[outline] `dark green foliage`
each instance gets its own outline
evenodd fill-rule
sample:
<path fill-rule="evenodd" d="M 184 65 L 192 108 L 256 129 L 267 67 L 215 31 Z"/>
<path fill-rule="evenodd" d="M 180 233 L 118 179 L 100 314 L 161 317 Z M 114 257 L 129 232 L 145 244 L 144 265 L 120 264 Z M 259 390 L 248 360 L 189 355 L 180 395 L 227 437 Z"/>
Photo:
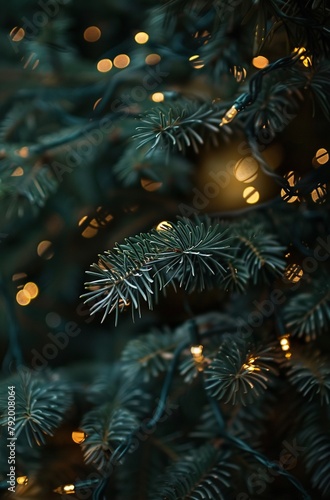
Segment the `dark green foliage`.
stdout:
<path fill-rule="evenodd" d="M 224 112 L 224 108 L 212 107 L 208 104 L 195 104 L 188 101 L 183 101 L 180 105 L 176 104 L 170 105 L 163 104 L 156 109 L 149 111 L 141 120 L 144 125 L 137 127 L 138 133 L 133 137 L 137 140 L 139 148 L 151 144 L 148 151 L 150 153 L 157 148 L 163 150 L 176 148 L 178 151 L 185 152 L 186 148 L 192 147 L 195 153 L 198 153 L 199 149 L 204 143 L 204 136 L 206 131 L 208 138 L 212 137 L 216 142 L 216 136 L 219 132 L 219 123 Z"/>
<path fill-rule="evenodd" d="M 313 352 L 309 350 L 299 350 L 297 349 L 294 355 L 288 360 L 288 379 L 297 389 L 301 393 L 310 400 L 319 399 L 321 403 L 330 404 L 330 363 L 328 359 L 322 356 L 317 351 Z"/>
<path fill-rule="evenodd" d="M 330 288 L 328 276 L 320 276 L 319 281 L 314 281 L 312 285 L 306 286 L 300 291 L 291 296 L 284 308 L 284 320 L 289 331 L 294 335 L 298 337 L 303 337 L 309 340 L 313 340 L 324 331 L 330 325 Z"/>
<path fill-rule="evenodd" d="M 148 233 L 126 239 L 125 243 L 115 246 L 113 250 L 101 255 L 98 263 L 91 266 L 93 270 L 87 273 L 97 278 L 85 285 L 87 289 L 96 288 L 82 296 L 87 297 L 86 302 L 96 301 L 91 307 L 92 314 L 104 308 L 103 321 L 110 312 L 115 311 L 117 323 L 118 313 L 128 305 L 132 304 L 132 316 L 135 308 L 141 315 L 141 299 L 147 302 L 149 309 L 153 309 L 153 303 L 157 300 L 158 292 L 166 287 L 169 283 L 176 284 L 190 291 L 195 289 L 204 290 L 217 273 L 225 273 L 225 258 L 228 257 L 229 240 L 225 231 L 216 224 L 212 226 L 202 221 L 193 221 L 184 219 L 176 224 L 172 224 L 164 230 L 153 230 Z"/>
<path fill-rule="evenodd" d="M 274 346 L 270 346 L 262 348 L 254 348 L 246 343 L 232 339 L 229 336 L 220 347 L 217 355 L 205 372 L 206 376 L 206 388 L 210 394 L 220 400 L 224 400 L 225 403 L 238 404 L 251 404 L 264 391 L 272 384 L 272 378 L 278 373 L 273 363 L 276 359 Z"/>
<path fill-rule="evenodd" d="M 149 500 L 184 500 L 182 499 L 201 500 L 203 499 L 212 500 L 217 497 L 220 500 L 225 500 L 229 497 L 226 492 L 230 484 L 231 471 L 235 468 L 228 460 L 227 456 L 220 452 L 213 446 L 206 444 L 186 455 L 175 463 L 166 469 L 166 473 L 157 479 L 159 485 L 151 495 Z"/>
<path fill-rule="evenodd" d="M 8 420 L 6 411 L 7 407 L 8 389 L 9 384 L 15 386 L 15 437 L 19 437 L 21 434 L 25 434 L 30 447 L 35 443 L 40 446 L 46 443 L 46 436 L 52 436 L 63 420 L 66 413 L 71 404 L 71 392 L 66 380 L 60 381 L 50 373 L 48 374 L 38 374 L 28 369 L 24 369 L 19 372 L 18 376 L 14 377 L 8 382 L 2 384 L 0 404 L 1 404 L 1 425 L 5 426 Z"/>

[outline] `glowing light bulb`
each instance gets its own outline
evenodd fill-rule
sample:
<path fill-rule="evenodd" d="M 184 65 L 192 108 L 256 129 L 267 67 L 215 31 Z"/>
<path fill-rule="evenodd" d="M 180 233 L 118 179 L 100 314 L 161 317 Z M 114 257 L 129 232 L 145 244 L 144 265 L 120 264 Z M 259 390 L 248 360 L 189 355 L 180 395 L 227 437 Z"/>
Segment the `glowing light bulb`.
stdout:
<path fill-rule="evenodd" d="M 37 297 L 39 292 L 38 286 L 33 282 L 29 282 L 25 284 L 23 290 L 25 292 L 29 295 L 30 299 L 33 299 Z"/>
<path fill-rule="evenodd" d="M 17 42 L 21 41 L 24 38 L 25 34 L 25 30 L 22 28 L 20 28 L 17 26 L 13 28 L 10 33 L 10 38 L 11 36 L 12 41 Z"/>
<path fill-rule="evenodd" d="M 123 69 L 127 67 L 130 63 L 130 59 L 128 55 L 124 54 L 120 54 L 115 57 L 113 62 L 114 66 L 120 69 Z"/>
<path fill-rule="evenodd" d="M 97 70 L 100 72 L 106 72 L 110 71 L 113 65 L 111 60 L 109 59 L 101 59 L 97 64 Z"/>
<path fill-rule="evenodd" d="M 24 486 L 28 484 L 28 477 L 26 476 L 18 476 L 16 480 L 17 484 L 21 485 L 25 485 Z"/>
<path fill-rule="evenodd" d="M 259 201 L 260 195 L 258 191 L 252 186 L 249 186 L 245 188 L 243 192 L 243 197 L 248 204 L 254 204 L 258 202 Z"/>
<path fill-rule="evenodd" d="M 253 66 L 257 68 L 258 69 L 262 69 L 268 65 L 269 64 L 269 60 L 265 57 L 260 55 L 253 58 L 252 61 Z"/>
<path fill-rule="evenodd" d="M 159 92 L 155 92 L 151 97 L 152 101 L 156 102 L 160 102 L 164 101 L 165 97 L 163 93 Z"/>
<path fill-rule="evenodd" d="M 72 439 L 75 443 L 80 444 L 84 442 L 87 436 L 87 435 L 84 431 L 78 430 L 72 432 Z"/>
<path fill-rule="evenodd" d="M 98 27 L 94 26 L 89 26 L 91 27 L 86 28 L 83 35 L 85 41 L 93 43 L 99 40 L 101 36 L 101 31 Z"/>
<path fill-rule="evenodd" d="M 165 231 L 171 229 L 173 227 L 171 223 L 167 221 L 162 221 L 156 226 L 156 230 L 159 231 Z"/>
<path fill-rule="evenodd" d="M 143 32 L 140 32 L 136 34 L 134 38 L 136 42 L 136 43 L 141 44 L 146 44 L 149 39 L 149 35 L 147 33 Z"/>
<path fill-rule="evenodd" d="M 154 65 L 159 63 L 161 59 L 160 55 L 156 54 L 157 53 L 153 53 L 148 55 L 147 55 L 145 59 L 146 64 L 150 65 Z"/>

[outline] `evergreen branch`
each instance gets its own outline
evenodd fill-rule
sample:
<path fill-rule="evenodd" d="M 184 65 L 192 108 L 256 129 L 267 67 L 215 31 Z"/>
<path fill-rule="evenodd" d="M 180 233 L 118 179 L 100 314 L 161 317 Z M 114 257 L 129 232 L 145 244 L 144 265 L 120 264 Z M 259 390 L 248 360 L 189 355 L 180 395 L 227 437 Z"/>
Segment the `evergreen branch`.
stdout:
<path fill-rule="evenodd" d="M 252 279 L 254 285 L 262 277 L 267 278 L 267 273 L 274 275 L 281 275 L 285 266 L 285 262 L 283 258 L 283 254 L 285 247 L 281 246 L 277 241 L 260 226 L 256 228 L 252 229 L 247 225 L 241 225 L 236 227 L 235 232 L 236 238 L 244 244 L 239 247 L 237 254 L 241 262 L 245 262 L 246 271 Z"/>
<path fill-rule="evenodd" d="M 134 318 L 134 309 L 141 315 L 141 300 L 146 301 L 150 310 L 157 299 L 158 292 L 163 289 L 169 284 L 177 284 L 189 291 L 196 289 L 202 290 L 211 285 L 213 277 L 225 272 L 225 259 L 228 258 L 229 239 L 218 224 L 212 226 L 200 220 L 192 221 L 188 219 L 183 219 L 163 230 L 156 230 L 126 239 L 125 243 L 115 246 L 113 250 L 101 255 L 98 263 L 91 266 L 93 270 L 87 272 L 97 279 L 85 284 L 86 288 L 92 290 L 82 296 L 87 298 L 85 302 L 95 301 L 91 308 L 92 315 L 100 309 L 105 309 L 102 320 L 114 310 L 116 314 L 116 324 L 118 319 L 118 313 L 132 302 L 132 314 Z"/>
<path fill-rule="evenodd" d="M 157 500 L 161 500 L 165 498 L 168 500 L 189 499 L 194 500 L 212 500 L 216 498 L 220 500 L 225 500 L 229 498 L 224 491 L 230 487 L 230 481 L 231 471 L 235 468 L 234 464 L 228 463 L 228 457 L 210 444 L 207 444 L 192 451 L 168 467 L 165 472 L 158 480 L 158 486 L 153 493 L 152 499 Z"/>
<path fill-rule="evenodd" d="M 330 370 L 329 361 L 317 352 L 310 353 L 310 352 L 299 351 L 296 349 L 293 355 L 288 361 L 288 370 L 287 374 L 289 382 L 292 383 L 303 396 L 308 397 L 310 402 L 316 397 L 320 398 L 321 404 L 324 402 L 330 405 Z"/>
<path fill-rule="evenodd" d="M 138 427 L 138 421 L 135 414 L 126 408 L 115 408 L 110 402 L 101 407 L 91 411 L 86 414 L 83 419 L 81 425 L 82 430 L 87 434 L 86 440 L 81 444 L 84 455 L 85 463 L 91 463 L 98 469 L 105 473 L 109 471 L 111 456 L 116 448 L 122 443 L 126 442 L 127 438 L 131 435 L 132 431 Z"/>
<path fill-rule="evenodd" d="M 137 147 L 139 148 L 151 143 L 148 154 L 157 148 L 163 150 L 176 149 L 183 152 L 188 147 L 192 147 L 197 154 L 200 146 L 204 143 L 203 132 L 207 131 L 209 135 L 219 133 L 219 121 L 223 111 L 216 107 L 211 107 L 207 104 L 192 103 L 188 101 L 181 104 L 164 104 L 147 112 L 140 120 L 146 125 L 137 127 L 137 133 L 134 137 L 139 143 Z M 228 134 L 230 129 L 225 130 Z"/>
<path fill-rule="evenodd" d="M 16 419 L 15 436 L 18 437 L 24 430 L 26 435 L 29 445 L 33 447 L 33 442 L 40 446 L 46 442 L 45 436 L 52 436 L 61 423 L 67 410 L 71 403 L 71 395 L 68 384 L 62 381 L 54 380 L 50 377 L 35 374 L 27 368 L 19 372 L 18 376 L 10 381 L 11 384 L 16 386 Z M 2 419 L 1 417 L 0 425 L 7 425 L 7 397 L 8 379 L 2 384 L 0 400 Z"/>
<path fill-rule="evenodd" d="M 308 291 L 294 294 L 285 305 L 283 313 L 285 323 L 288 330 L 298 337 L 304 337 L 309 340 L 314 339 L 326 329 L 330 323 L 330 288 L 327 276 L 314 281 L 312 286 Z"/>
<path fill-rule="evenodd" d="M 256 349 L 250 348 L 248 344 L 227 338 L 220 347 L 216 357 L 205 371 L 206 378 L 205 382 L 207 390 L 211 396 L 228 403 L 236 404 L 239 403 L 244 405 L 248 403 L 252 403 L 264 391 L 272 384 L 272 375 L 277 374 L 274 364 L 276 360 L 276 351 L 274 346 Z"/>
<path fill-rule="evenodd" d="M 166 371 L 170 360 L 173 355 L 172 351 L 178 343 L 174 341 L 172 332 L 156 332 L 144 335 L 130 341 L 123 350 L 121 358 L 123 371 L 126 377 L 133 380 L 137 375 L 141 374 L 145 382 L 157 377 L 161 373 Z"/>

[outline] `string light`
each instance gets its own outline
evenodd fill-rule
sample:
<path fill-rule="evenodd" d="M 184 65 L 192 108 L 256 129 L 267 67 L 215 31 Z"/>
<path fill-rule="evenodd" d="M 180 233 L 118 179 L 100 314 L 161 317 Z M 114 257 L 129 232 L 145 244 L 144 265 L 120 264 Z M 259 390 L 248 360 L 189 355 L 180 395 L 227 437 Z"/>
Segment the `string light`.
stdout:
<path fill-rule="evenodd" d="M 87 436 L 87 435 L 84 431 L 78 430 L 72 432 L 72 439 L 75 443 L 80 444 L 84 442 Z"/>
<path fill-rule="evenodd" d="M 113 65 L 111 60 L 109 59 L 101 59 L 97 64 L 97 70 L 100 72 L 107 72 L 111 70 Z"/>
<path fill-rule="evenodd" d="M 190 350 L 194 360 L 196 364 L 196 369 L 197 367 L 198 371 L 203 371 L 205 358 L 203 354 L 203 345 L 194 345 L 193 347 L 192 345 Z"/>
<path fill-rule="evenodd" d="M 254 204 L 258 202 L 260 197 L 260 195 L 258 191 L 253 186 L 249 186 L 245 188 L 243 192 L 243 197 L 248 204 Z"/>
<path fill-rule="evenodd" d="M 238 161 L 234 168 L 234 175 L 238 181 L 246 183 L 254 181 L 258 175 L 258 170 L 259 166 L 257 161 L 251 156 L 248 156 L 243 158 Z"/>
<path fill-rule="evenodd" d="M 290 351 L 290 342 L 289 340 L 290 336 L 289 334 L 285 334 L 279 338 L 281 348 L 284 353 L 286 358 L 290 358 L 292 355 L 292 353 L 288 351 Z"/>
<path fill-rule="evenodd" d="M 254 365 L 254 363 L 256 360 L 256 358 L 252 357 L 250 357 L 247 361 L 247 363 L 244 363 L 242 366 L 243 369 L 247 371 L 253 372 L 254 371 L 260 371 L 260 369 L 258 366 Z"/>
<path fill-rule="evenodd" d="M 295 195 L 292 195 L 289 193 L 283 188 L 281 190 L 281 195 L 282 199 L 288 203 L 292 203 L 298 200 L 299 202 L 299 197 Z M 297 177 L 295 172 L 294 171 L 290 171 L 285 177 L 288 182 L 288 183 L 291 188 L 294 187 L 299 180 L 299 177 Z"/>
<path fill-rule="evenodd" d="M 127 67 L 130 63 L 130 59 L 128 55 L 124 54 L 120 54 L 115 57 L 113 62 L 114 66 L 120 69 L 123 69 Z"/>
<path fill-rule="evenodd" d="M 298 55 L 302 54 L 302 56 L 300 58 L 304 66 L 308 68 L 308 67 L 312 66 L 312 63 L 311 58 L 306 55 L 306 48 L 302 47 L 298 48 L 299 47 L 296 47 L 293 52 L 298 54 Z"/>
<path fill-rule="evenodd" d="M 151 97 L 152 101 L 156 102 L 160 102 L 164 101 L 165 97 L 163 93 L 159 92 L 155 92 Z"/>
<path fill-rule="evenodd" d="M 12 41 L 17 42 L 21 41 L 24 38 L 25 34 L 25 30 L 22 28 L 20 28 L 17 26 L 13 28 L 10 33 L 10 38 L 11 36 Z"/>
<path fill-rule="evenodd" d="M 27 158 L 29 155 L 29 151 L 28 147 L 22 147 L 17 153 L 20 157 L 25 158 Z"/>
<path fill-rule="evenodd" d="M 87 215 L 83 216 L 80 220 L 79 219 L 78 226 L 80 226 L 84 223 L 83 222 L 89 217 Z"/>
<path fill-rule="evenodd" d="M 148 55 L 147 55 L 145 59 L 146 64 L 150 65 L 154 65 L 159 63 L 161 59 L 160 55 L 156 54 L 157 53 L 153 53 Z"/>
<path fill-rule="evenodd" d="M 12 281 L 16 281 L 27 277 L 27 274 L 23 272 L 19 273 L 15 273 L 12 277 Z"/>
<path fill-rule="evenodd" d="M 140 32 L 136 34 L 134 38 L 136 42 L 136 43 L 141 44 L 146 44 L 149 39 L 149 35 L 147 33 L 143 32 Z"/>
<path fill-rule="evenodd" d="M 98 27 L 94 26 L 89 26 L 91 27 L 86 28 L 83 35 L 85 41 L 93 43 L 99 40 L 101 36 L 101 31 Z"/>
<path fill-rule="evenodd" d="M 24 171 L 22 167 L 18 166 L 20 167 L 17 167 L 11 175 L 13 177 L 17 177 L 22 176 L 24 175 Z"/>
<path fill-rule="evenodd" d="M 37 247 L 37 252 L 38 256 L 44 258 L 45 260 L 49 260 L 54 256 L 54 252 L 52 248 L 52 242 L 48 240 L 44 240 L 40 242 Z"/>
<path fill-rule="evenodd" d="M 30 299 L 34 299 L 38 296 L 39 290 L 37 285 L 33 282 L 29 282 L 25 284 L 23 290 L 28 295 Z"/>
<path fill-rule="evenodd" d="M 234 106 L 232 106 L 226 113 L 222 119 L 219 125 L 220 127 L 229 123 L 235 118 L 238 113 L 238 111 L 236 107 Z"/>
<path fill-rule="evenodd" d="M 19 305 L 24 306 L 28 306 L 31 301 L 30 295 L 23 289 L 19 291 L 18 291 L 16 295 L 16 300 Z"/>
<path fill-rule="evenodd" d="M 54 492 L 62 495 L 64 494 L 68 495 L 69 494 L 75 494 L 75 485 L 73 484 L 70 484 L 61 486 L 53 490 Z"/>
<path fill-rule="evenodd" d="M 159 231 L 165 231 L 173 228 L 172 224 L 170 222 L 166 221 L 162 221 L 156 226 L 156 230 Z"/>
<path fill-rule="evenodd" d="M 264 68 L 269 64 L 269 60 L 265 57 L 260 55 L 255 57 L 252 60 L 252 64 L 255 68 L 259 69 L 263 69 Z"/>
<path fill-rule="evenodd" d="M 287 280 L 292 283 L 296 283 L 299 282 L 302 277 L 304 273 L 302 268 L 299 264 L 293 263 L 288 266 L 285 270 L 284 274 Z"/>
<path fill-rule="evenodd" d="M 18 476 L 16 480 L 17 484 L 21 485 L 25 485 L 24 486 L 28 484 L 28 477 L 26 476 Z"/>
<path fill-rule="evenodd" d="M 313 164 L 316 168 L 320 165 L 327 163 L 329 160 L 329 155 L 328 151 L 324 148 L 319 148 L 321 149 L 318 149 L 313 160 Z"/>
<path fill-rule="evenodd" d="M 327 192 L 327 188 L 326 184 L 322 184 L 324 185 L 319 184 L 311 193 L 312 202 L 320 204 L 325 203 L 326 199 Z"/>
<path fill-rule="evenodd" d="M 233 66 L 232 71 L 234 77 L 238 83 L 242 82 L 245 80 L 247 73 L 246 69 L 244 67 L 238 66 Z"/>
<path fill-rule="evenodd" d="M 150 179 L 142 178 L 140 181 L 142 188 L 149 192 L 152 192 L 157 190 L 160 189 L 163 183 L 158 181 L 155 181 Z"/>
<path fill-rule="evenodd" d="M 190 57 L 189 56 L 189 60 L 194 68 L 196 69 L 200 69 L 200 68 L 204 67 L 204 63 L 203 62 L 200 58 L 200 56 L 196 54 Z"/>

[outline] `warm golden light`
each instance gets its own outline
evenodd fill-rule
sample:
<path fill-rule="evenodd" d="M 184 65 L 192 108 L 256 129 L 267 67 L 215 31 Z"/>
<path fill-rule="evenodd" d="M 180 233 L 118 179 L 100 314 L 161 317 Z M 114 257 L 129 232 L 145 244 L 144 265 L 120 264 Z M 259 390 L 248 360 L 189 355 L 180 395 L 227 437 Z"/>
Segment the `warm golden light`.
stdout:
<path fill-rule="evenodd" d="M 168 230 L 173 228 L 171 227 L 173 227 L 171 223 L 167 221 L 162 221 L 156 226 L 156 230 L 159 231 L 163 231 Z"/>
<path fill-rule="evenodd" d="M 329 155 L 326 149 L 325 148 L 321 148 L 316 152 L 315 157 L 315 159 L 316 163 L 320 165 L 323 164 L 327 163 L 329 160 Z"/>
<path fill-rule="evenodd" d="M 33 282 L 29 282 L 25 284 L 23 290 L 25 293 L 29 295 L 30 299 L 32 299 L 36 298 L 39 292 L 38 286 L 34 283 Z"/>
<path fill-rule="evenodd" d="M 85 432 L 78 430 L 72 432 L 72 439 L 75 443 L 80 444 L 85 441 L 85 440 L 87 436 Z"/>
<path fill-rule="evenodd" d="M 287 280 L 293 283 L 295 283 L 299 282 L 302 277 L 304 273 L 302 267 L 298 264 L 293 263 L 288 266 L 285 270 L 284 274 Z"/>
<path fill-rule="evenodd" d="M 190 350 L 194 360 L 197 366 L 197 370 L 201 372 L 202 371 L 204 370 L 204 363 L 205 359 L 203 353 L 203 346 L 201 345 L 194 345 L 196 346 L 191 346 L 191 348 Z"/>
<path fill-rule="evenodd" d="M 97 235 L 98 231 L 98 229 L 93 227 L 87 226 L 82 233 L 82 236 L 87 239 L 92 238 Z"/>
<path fill-rule="evenodd" d="M 43 258 L 46 260 L 48 260 L 52 258 L 54 254 L 54 252 L 52 249 L 52 242 L 48 240 L 44 240 L 40 242 L 37 247 L 37 252 L 38 256 Z"/>
<path fill-rule="evenodd" d="M 98 27 L 94 26 L 89 26 L 91 27 L 86 28 L 83 35 L 84 39 L 88 42 L 95 42 L 99 40 L 101 36 L 101 31 Z"/>
<path fill-rule="evenodd" d="M 16 300 L 19 305 L 23 306 L 27 306 L 31 301 L 30 295 L 23 289 L 19 291 L 18 291 L 16 295 Z"/>
<path fill-rule="evenodd" d="M 155 181 L 151 179 L 142 178 L 140 181 L 142 188 L 149 192 L 152 192 L 158 190 L 162 186 L 162 182 L 156 181 Z"/>
<path fill-rule="evenodd" d="M 118 54 L 114 59 L 113 63 L 116 68 L 122 69 L 127 67 L 130 63 L 130 59 L 128 55 L 124 54 Z"/>
<path fill-rule="evenodd" d="M 253 186 L 249 186 L 245 188 L 243 192 L 243 197 L 248 204 L 254 204 L 258 202 L 260 197 L 259 193 Z"/>
<path fill-rule="evenodd" d="M 292 356 L 291 353 L 286 352 L 290 350 L 290 340 L 289 342 L 290 336 L 291 335 L 287 334 L 279 338 L 280 344 L 282 351 L 286 353 L 285 355 L 287 358 Z M 291 355 L 288 356 L 286 355 L 289 354 Z"/>
<path fill-rule="evenodd" d="M 269 60 L 265 57 L 260 55 L 253 58 L 252 61 L 253 66 L 258 69 L 262 69 L 266 67 L 269 63 Z"/>
<path fill-rule="evenodd" d="M 156 102 L 160 102 L 164 101 L 165 98 L 163 93 L 159 92 L 155 92 L 151 97 L 152 101 Z"/>
<path fill-rule="evenodd" d="M 93 107 L 93 109 L 94 111 L 102 99 L 102 96 L 101 98 L 97 99 L 94 104 Z"/>
<path fill-rule="evenodd" d="M 244 81 L 246 77 L 247 73 L 246 69 L 243 67 L 237 66 L 233 66 L 232 71 L 234 77 L 238 83 Z"/>
<path fill-rule="evenodd" d="M 54 492 L 62 495 L 65 494 L 75 494 L 75 488 L 74 484 L 68 484 L 70 485 L 66 485 L 60 486 L 52 491 L 54 491 Z"/>
<path fill-rule="evenodd" d="M 27 274 L 23 272 L 19 273 L 15 273 L 12 277 L 12 281 L 16 281 L 27 277 Z"/>
<path fill-rule="evenodd" d="M 294 195 L 292 196 L 289 195 L 283 187 L 281 190 L 281 195 L 282 199 L 288 203 L 292 203 L 298 200 L 299 202 L 299 197 Z M 290 171 L 285 177 L 287 180 L 290 187 L 294 187 L 296 183 L 299 179 L 296 175 L 294 171 Z"/>
<path fill-rule="evenodd" d="M 204 63 L 203 62 L 200 58 L 200 56 L 196 54 L 190 57 L 189 56 L 189 60 L 194 68 L 196 69 L 200 69 L 200 68 L 204 67 Z"/>
<path fill-rule="evenodd" d="M 27 158 L 29 155 L 29 151 L 28 147 L 23 147 L 18 151 L 18 155 L 23 158 Z"/>
<path fill-rule="evenodd" d="M 101 59 L 97 64 L 97 70 L 100 72 L 106 72 L 110 71 L 113 65 L 111 60 L 109 59 Z"/>
<path fill-rule="evenodd" d="M 146 44 L 149 39 L 149 35 L 147 33 L 143 32 L 140 32 L 136 34 L 134 38 L 136 42 L 136 43 L 141 44 Z"/>
<path fill-rule="evenodd" d="M 80 220 L 79 219 L 78 226 L 80 226 L 84 223 L 83 222 L 89 217 L 87 215 L 83 216 Z"/>
<path fill-rule="evenodd" d="M 226 125 L 232 121 L 238 113 L 238 111 L 235 106 L 232 106 L 226 113 L 222 119 L 219 125 L 220 126 Z"/>
<path fill-rule="evenodd" d="M 12 177 L 16 177 L 24 175 L 24 171 L 22 167 L 18 166 L 20 167 L 17 167 L 11 175 Z"/>
<path fill-rule="evenodd" d="M 154 65 L 159 63 L 161 59 L 161 58 L 158 54 L 154 53 L 147 55 L 145 59 L 146 64 L 150 65 Z"/>
<path fill-rule="evenodd" d="M 298 55 L 302 54 L 302 57 L 301 55 L 300 59 L 305 67 L 310 67 L 312 64 L 311 58 L 303 54 L 307 53 L 306 52 L 306 49 L 303 47 L 299 47 L 301 48 L 296 47 L 293 52 L 298 54 Z"/>
<path fill-rule="evenodd" d="M 10 33 L 10 38 L 11 36 L 12 41 L 17 42 L 21 41 L 24 38 L 25 34 L 25 30 L 22 28 L 20 28 L 17 26 L 13 28 Z"/>
<path fill-rule="evenodd" d="M 23 485 L 27 485 L 28 483 L 28 477 L 26 476 L 18 476 L 16 480 L 17 484 Z"/>
<path fill-rule="evenodd" d="M 203 350 L 203 346 L 202 345 L 198 345 L 196 346 L 192 346 L 191 349 L 191 353 L 194 357 L 199 356 L 202 354 Z"/>
<path fill-rule="evenodd" d="M 311 193 L 311 197 L 313 202 L 316 203 L 321 204 L 325 202 L 326 200 L 327 189 L 326 184 L 322 184 L 324 185 L 318 185 Z"/>
<path fill-rule="evenodd" d="M 251 156 L 248 156 L 238 161 L 234 168 L 234 175 L 238 181 L 246 183 L 254 181 L 257 178 L 259 165 L 257 161 Z"/>

